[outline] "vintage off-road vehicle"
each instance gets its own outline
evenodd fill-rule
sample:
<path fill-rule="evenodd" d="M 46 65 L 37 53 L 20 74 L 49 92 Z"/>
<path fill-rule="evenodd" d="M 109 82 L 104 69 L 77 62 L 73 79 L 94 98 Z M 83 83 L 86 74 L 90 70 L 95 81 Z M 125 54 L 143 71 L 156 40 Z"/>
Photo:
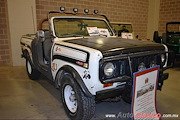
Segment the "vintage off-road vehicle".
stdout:
<path fill-rule="evenodd" d="M 173 50 L 174 51 L 176 55 L 176 59 L 179 60 L 180 60 L 180 22 L 168 22 L 166 25 L 166 33 L 163 33 L 162 36 L 158 36 L 158 31 L 155 31 L 154 34 L 154 41 L 158 43 L 161 43 L 167 45 L 167 46 L 169 50 Z"/>
<path fill-rule="evenodd" d="M 65 110 L 70 119 L 91 119 L 94 114 L 95 108 L 95 101 L 99 101 L 103 99 L 121 95 L 125 101 L 130 102 L 131 100 L 131 95 L 133 76 L 134 72 L 143 70 L 147 68 L 150 68 L 156 65 L 160 65 L 160 69 L 158 79 L 158 89 L 160 90 L 163 84 L 163 81 L 168 78 L 168 73 L 163 73 L 164 70 L 168 68 L 171 62 L 166 60 L 171 56 L 165 46 L 151 42 L 144 42 L 135 40 L 116 38 L 112 29 L 108 23 L 108 19 L 103 15 L 99 15 L 96 9 L 93 14 L 89 14 L 86 8 L 83 13 L 78 13 L 78 9 L 74 9 L 73 13 L 64 12 L 65 8 L 61 7 L 61 11 L 52 11 L 48 13 L 48 18 L 42 21 L 39 29 L 36 34 L 31 34 L 23 35 L 21 39 L 22 57 L 26 58 L 26 63 L 27 73 L 30 79 L 37 80 L 41 73 L 54 82 L 56 87 L 60 89 L 61 99 Z M 49 29 L 43 29 L 42 27 L 48 25 Z M 44 25 L 44 24 L 48 22 L 48 24 Z"/>

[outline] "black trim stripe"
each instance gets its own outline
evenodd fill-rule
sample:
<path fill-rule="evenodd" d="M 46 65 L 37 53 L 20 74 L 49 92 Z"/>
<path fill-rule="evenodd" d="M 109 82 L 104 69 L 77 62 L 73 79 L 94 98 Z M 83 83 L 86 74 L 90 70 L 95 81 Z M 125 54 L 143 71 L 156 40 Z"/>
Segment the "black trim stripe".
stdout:
<path fill-rule="evenodd" d="M 82 62 L 83 64 L 83 65 L 78 64 L 78 62 L 81 62 L 81 61 L 70 58 L 64 56 L 58 55 L 54 55 L 53 58 L 53 60 L 57 59 L 62 60 L 67 62 L 72 63 L 81 67 L 86 68 L 86 67 L 82 66 L 85 64 L 89 64 L 87 63 Z M 88 65 L 87 67 L 88 70 Z"/>
<path fill-rule="evenodd" d="M 89 56 L 90 56 L 89 52 L 87 52 L 87 51 L 76 48 L 73 47 L 60 44 L 56 44 L 58 43 L 54 44 L 57 45 L 69 48 L 73 49 L 87 53 L 87 55 L 86 63 L 89 63 Z"/>
<path fill-rule="evenodd" d="M 86 61 L 85 62 L 71 58 L 65 56 L 59 55 L 53 55 L 52 57 L 52 61 L 56 59 L 58 59 L 69 62 L 82 67 L 85 68 L 86 67 L 83 67 L 84 66 L 77 63 L 80 62 L 84 64 L 88 64 L 89 66 L 89 59 L 90 55 L 89 52 L 76 48 L 68 46 L 55 43 L 54 47 L 53 45 L 53 51 L 55 46 L 56 45 L 61 46 L 69 48 L 83 52 L 85 52 L 87 55 Z M 87 69 L 89 67 L 88 65 Z"/>
<path fill-rule="evenodd" d="M 22 42 L 19 43 L 24 46 L 29 48 L 31 51 L 31 47 L 28 45 Z"/>

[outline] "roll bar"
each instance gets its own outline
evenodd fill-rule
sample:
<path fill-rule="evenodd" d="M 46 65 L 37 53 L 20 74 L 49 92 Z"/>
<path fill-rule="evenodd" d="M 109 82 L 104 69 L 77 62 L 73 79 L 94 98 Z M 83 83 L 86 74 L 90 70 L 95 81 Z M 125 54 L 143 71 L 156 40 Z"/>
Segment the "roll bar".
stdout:
<path fill-rule="evenodd" d="M 48 17 L 44 19 L 40 22 L 38 30 L 42 30 L 42 26 L 44 22 L 48 21 L 50 19 L 50 15 L 53 14 L 60 14 L 75 15 L 94 15 L 98 16 L 103 17 L 107 20 L 106 21 L 110 23 L 109 19 L 104 15 L 102 14 L 98 14 L 98 10 L 94 10 L 94 13 L 90 14 L 89 13 L 89 9 L 84 9 L 84 13 L 79 13 L 77 8 L 73 8 L 73 12 L 72 13 L 70 12 L 65 12 L 65 8 L 64 7 L 60 7 L 60 11 L 52 11 L 48 12 L 47 16 Z"/>
<path fill-rule="evenodd" d="M 98 14 L 98 10 L 94 10 L 94 13 L 92 14 L 87 14 L 89 13 L 89 9 L 84 9 L 84 13 L 79 13 L 77 8 L 73 8 L 74 13 L 73 11 L 72 13 L 70 12 L 65 12 L 65 8 L 64 7 L 60 7 L 60 11 L 51 11 L 48 13 L 47 18 L 48 20 L 50 18 L 50 14 L 58 13 L 59 14 L 63 14 L 76 15 L 95 15 L 104 17 L 107 21 L 108 22 L 110 22 L 108 18 L 104 15 L 102 14 Z"/>

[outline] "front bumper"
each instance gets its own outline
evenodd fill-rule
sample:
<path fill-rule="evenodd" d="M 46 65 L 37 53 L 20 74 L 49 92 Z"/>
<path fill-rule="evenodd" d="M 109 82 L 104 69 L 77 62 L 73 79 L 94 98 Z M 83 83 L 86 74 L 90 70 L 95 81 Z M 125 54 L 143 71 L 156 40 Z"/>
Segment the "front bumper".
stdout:
<path fill-rule="evenodd" d="M 122 94 L 123 90 L 125 89 L 125 85 L 123 86 L 119 86 L 114 88 L 101 91 L 100 91 L 96 93 L 96 98 L 95 96 L 96 101 L 102 100 L 108 98 L 114 97 Z"/>
<path fill-rule="evenodd" d="M 125 85 L 123 86 L 119 86 L 115 88 L 105 90 L 97 92 L 96 95 L 96 101 L 102 100 L 108 98 L 114 97 L 122 94 L 125 89 L 126 89 L 127 85 L 125 87 Z M 162 73 L 160 73 L 158 81 L 158 84 L 157 89 L 160 90 L 162 89 L 163 84 L 164 80 L 168 79 L 169 75 L 169 73 L 160 74 Z M 130 80 L 128 76 L 127 79 L 123 78 L 123 81 L 126 81 L 126 83 L 131 83 L 131 84 L 128 85 L 131 85 L 129 88 L 132 88 L 132 83 L 133 82 L 129 82 L 133 80 L 131 78 Z M 122 82 L 122 81 L 121 79 L 117 80 L 116 78 L 116 82 Z M 109 83 L 112 82 L 111 83 L 115 82 L 114 80 L 112 81 L 108 81 Z M 128 94 L 130 94 L 129 92 Z"/>

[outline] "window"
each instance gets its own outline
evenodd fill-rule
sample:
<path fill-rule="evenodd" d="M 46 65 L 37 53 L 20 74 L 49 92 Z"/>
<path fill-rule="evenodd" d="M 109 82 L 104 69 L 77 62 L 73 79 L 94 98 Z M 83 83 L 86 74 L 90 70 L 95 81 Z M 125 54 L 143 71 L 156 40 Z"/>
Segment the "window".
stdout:
<path fill-rule="evenodd" d="M 100 29 L 107 29 L 111 37 L 113 34 L 113 33 L 108 25 L 104 20 L 94 19 L 77 18 L 54 18 L 53 23 L 54 23 L 55 35 L 58 37 L 70 37 L 85 36 L 89 36 L 89 34 L 87 28 L 88 27 L 96 27 Z"/>

